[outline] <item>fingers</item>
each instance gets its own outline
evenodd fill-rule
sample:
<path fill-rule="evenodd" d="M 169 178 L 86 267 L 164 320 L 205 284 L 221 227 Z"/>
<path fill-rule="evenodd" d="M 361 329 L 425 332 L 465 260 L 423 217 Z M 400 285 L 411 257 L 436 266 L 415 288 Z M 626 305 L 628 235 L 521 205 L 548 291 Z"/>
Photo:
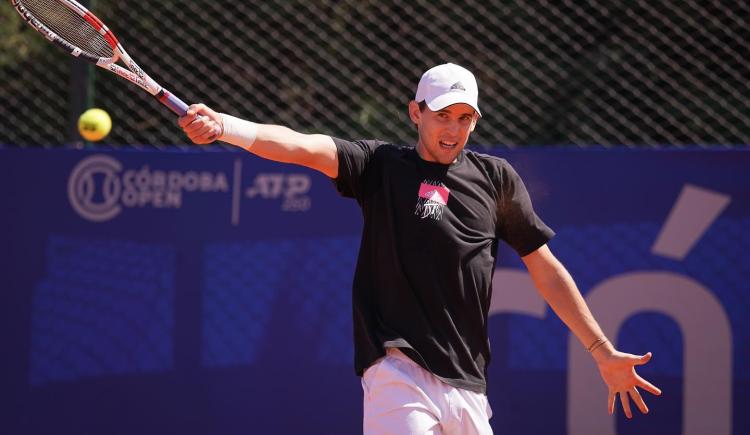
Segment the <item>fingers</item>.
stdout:
<path fill-rule="evenodd" d="M 203 144 L 212 142 L 218 136 L 218 130 L 214 122 L 210 121 L 200 122 L 204 120 L 194 121 L 188 128 L 190 129 L 188 136 L 196 143 Z"/>
<path fill-rule="evenodd" d="M 620 400 L 625 413 L 628 419 L 632 419 L 632 412 L 631 410 L 629 401 L 628 396 L 629 395 L 624 392 L 619 392 Z"/>
<path fill-rule="evenodd" d="M 636 373 L 635 377 L 636 375 L 637 386 L 657 396 L 662 394 L 662 391 L 658 388 L 638 375 Z"/>
<path fill-rule="evenodd" d="M 194 104 L 189 107 L 185 116 L 179 118 L 178 123 L 190 139 L 197 144 L 206 144 L 214 141 L 220 134 L 221 130 L 221 126 L 217 119 L 221 119 L 218 114 L 203 104 Z"/>
<path fill-rule="evenodd" d="M 648 353 L 642 356 L 638 356 L 635 362 L 635 365 L 643 365 L 649 362 L 652 357 L 652 353 L 648 351 Z"/>
<path fill-rule="evenodd" d="M 628 394 L 633 401 L 637 406 L 642 413 L 646 415 L 649 411 L 645 403 L 636 387 L 634 387 L 628 390 Z"/>
<path fill-rule="evenodd" d="M 637 388 L 634 387 L 629 390 L 620 392 L 610 391 L 608 395 L 608 414 L 613 416 L 616 398 L 619 394 L 621 405 L 628 420 L 633 418 L 630 402 L 631 399 L 643 414 L 648 414 L 649 410 Z"/>
<path fill-rule="evenodd" d="M 198 117 L 199 111 L 204 109 L 207 107 L 202 104 L 194 104 L 189 106 L 186 115 L 182 116 L 178 118 L 178 125 L 183 129 L 191 123 Z"/>
<path fill-rule="evenodd" d="M 196 116 L 195 112 L 190 113 L 190 109 L 185 115 L 178 118 L 178 125 L 183 129 L 189 125 L 189 124 L 195 120 Z"/>
<path fill-rule="evenodd" d="M 207 116 L 213 119 L 217 117 L 218 115 L 219 114 L 206 105 L 201 103 L 202 104 L 197 104 L 191 105 L 189 109 L 188 108 L 189 112 L 191 107 L 192 108 L 194 109 L 196 114 L 204 116 Z"/>
<path fill-rule="evenodd" d="M 214 141 L 218 136 L 218 129 L 214 126 L 207 126 L 207 128 L 202 131 L 199 136 L 196 137 L 196 140 L 200 143 L 209 143 Z"/>
<path fill-rule="evenodd" d="M 212 133 L 215 131 L 215 127 L 211 121 L 207 121 L 201 118 L 199 121 L 195 121 L 188 127 L 191 131 L 191 135 L 198 137 L 198 136 L 202 136 L 208 133 Z"/>

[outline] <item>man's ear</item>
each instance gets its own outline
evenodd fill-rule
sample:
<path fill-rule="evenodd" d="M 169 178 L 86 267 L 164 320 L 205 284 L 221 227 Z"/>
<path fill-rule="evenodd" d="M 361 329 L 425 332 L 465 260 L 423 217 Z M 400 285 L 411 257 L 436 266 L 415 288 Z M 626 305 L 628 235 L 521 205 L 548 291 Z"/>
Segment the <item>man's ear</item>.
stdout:
<path fill-rule="evenodd" d="M 421 111 L 417 102 L 413 100 L 409 102 L 408 109 L 408 110 L 411 121 L 418 126 L 421 119 Z"/>
<path fill-rule="evenodd" d="M 473 117 L 472 124 L 471 122 L 470 132 L 473 132 L 476 127 L 479 118 L 478 114 L 475 113 Z"/>

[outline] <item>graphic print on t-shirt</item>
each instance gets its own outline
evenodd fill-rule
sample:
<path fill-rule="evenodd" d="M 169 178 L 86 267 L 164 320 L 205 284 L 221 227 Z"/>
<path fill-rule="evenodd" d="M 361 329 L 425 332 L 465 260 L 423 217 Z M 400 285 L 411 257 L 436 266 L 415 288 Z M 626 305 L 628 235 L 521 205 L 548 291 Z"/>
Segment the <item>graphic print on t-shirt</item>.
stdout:
<path fill-rule="evenodd" d="M 424 180 L 420 185 L 415 213 L 415 215 L 419 216 L 423 219 L 428 218 L 439 220 L 442 218 L 443 210 L 448 201 L 450 190 L 441 183 L 436 181 Z"/>

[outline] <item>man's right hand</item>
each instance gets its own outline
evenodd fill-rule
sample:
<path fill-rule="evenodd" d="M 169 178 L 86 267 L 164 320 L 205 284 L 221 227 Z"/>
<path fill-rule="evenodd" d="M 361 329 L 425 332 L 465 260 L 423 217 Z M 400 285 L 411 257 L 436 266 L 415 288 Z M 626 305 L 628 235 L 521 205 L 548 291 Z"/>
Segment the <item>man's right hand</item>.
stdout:
<path fill-rule="evenodd" d="M 221 115 L 204 104 L 194 104 L 189 106 L 186 115 L 179 118 L 178 123 L 191 141 L 197 144 L 207 144 L 211 143 L 222 136 L 223 132 L 223 121 Z"/>

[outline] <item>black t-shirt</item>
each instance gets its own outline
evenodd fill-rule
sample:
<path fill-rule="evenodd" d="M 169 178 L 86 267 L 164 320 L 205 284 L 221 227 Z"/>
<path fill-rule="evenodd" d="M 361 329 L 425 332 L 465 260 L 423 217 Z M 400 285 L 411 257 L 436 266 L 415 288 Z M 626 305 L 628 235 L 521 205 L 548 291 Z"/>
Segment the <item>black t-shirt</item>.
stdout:
<path fill-rule="evenodd" d="M 423 161 L 413 147 L 401 147 L 377 141 L 348 141 L 334 139 L 338 152 L 339 168 L 336 187 L 343 196 L 355 198 L 361 207 L 365 220 L 353 286 L 355 369 L 358 375 L 385 353 L 384 347 L 397 347 L 423 367 L 451 386 L 486 393 L 486 370 L 490 357 L 487 323 L 498 240 L 503 239 L 522 256 L 531 253 L 546 243 L 555 234 L 535 215 L 523 181 L 504 159 L 463 150 L 452 165 Z"/>

